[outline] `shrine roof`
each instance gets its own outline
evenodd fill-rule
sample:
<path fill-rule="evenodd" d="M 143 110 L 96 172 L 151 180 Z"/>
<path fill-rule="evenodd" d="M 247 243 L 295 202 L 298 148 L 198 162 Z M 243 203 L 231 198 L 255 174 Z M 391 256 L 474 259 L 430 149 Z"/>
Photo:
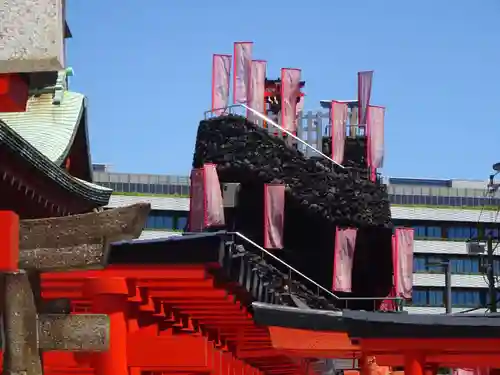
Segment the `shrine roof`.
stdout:
<path fill-rule="evenodd" d="M 318 331 L 346 332 L 352 338 L 485 338 L 497 338 L 500 334 L 500 314 L 476 315 L 468 315 L 464 314 L 456 315 L 415 314 L 384 312 L 377 312 L 346 310 L 341 312 L 280 306 L 254 302 L 252 305 L 256 322 L 264 325 Z"/>
<path fill-rule="evenodd" d="M 204 264 L 208 262 L 219 262 L 220 249 L 225 240 L 217 233 L 201 233 L 157 239 L 143 240 L 137 239 L 117 242 L 112 244 L 111 251 L 109 257 L 109 264 L 132 264 L 136 263 L 143 264 Z"/>
<path fill-rule="evenodd" d="M 82 198 L 95 206 L 103 206 L 108 204 L 112 190 L 75 177 L 68 173 L 62 166 L 69 154 L 78 131 L 80 127 L 84 127 L 84 136 L 88 137 L 85 118 L 86 114 L 86 100 L 83 94 L 71 92 L 65 92 L 63 101 L 57 105 L 53 104 L 53 94 L 44 94 L 37 96 L 31 96 L 28 101 L 26 112 L 0 113 L 0 140 L 7 147 L 27 161 L 32 167 L 41 172 L 56 183 L 73 194 Z M 90 156 L 87 151 L 88 163 L 90 167 Z"/>
<path fill-rule="evenodd" d="M 28 101 L 27 105 L 26 112 L 0 113 L 0 119 L 52 162 L 60 166 L 68 155 L 86 107 L 86 100 L 84 95 L 73 92 L 65 92 L 63 101 L 58 105 L 53 104 L 53 93 L 31 96 Z"/>

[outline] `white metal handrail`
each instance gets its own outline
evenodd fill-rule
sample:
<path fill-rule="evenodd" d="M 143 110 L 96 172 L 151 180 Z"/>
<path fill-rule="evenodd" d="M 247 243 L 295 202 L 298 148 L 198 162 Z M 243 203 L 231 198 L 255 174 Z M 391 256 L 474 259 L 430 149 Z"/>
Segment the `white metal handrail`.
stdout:
<path fill-rule="evenodd" d="M 235 235 L 240 238 L 252 245 L 258 249 L 263 253 L 277 261 L 298 275 L 311 283 L 319 290 L 321 290 L 333 298 L 337 300 L 347 300 L 345 301 L 354 300 L 395 300 L 400 301 L 403 299 L 400 297 L 340 297 L 335 294 L 322 286 L 299 271 L 270 252 L 255 242 L 239 232 L 228 232 L 228 234 Z"/>
<path fill-rule="evenodd" d="M 308 143 L 287 130 L 282 127 L 267 116 L 252 108 L 243 103 L 239 103 L 223 108 L 214 109 L 209 111 L 205 111 L 205 118 L 208 113 L 212 113 L 218 111 L 223 111 L 223 113 L 226 113 L 228 109 L 239 107 L 246 109 L 251 112 L 256 116 L 265 121 L 289 136 L 321 156 L 343 169 L 345 169 L 345 167 L 323 153 Z"/>

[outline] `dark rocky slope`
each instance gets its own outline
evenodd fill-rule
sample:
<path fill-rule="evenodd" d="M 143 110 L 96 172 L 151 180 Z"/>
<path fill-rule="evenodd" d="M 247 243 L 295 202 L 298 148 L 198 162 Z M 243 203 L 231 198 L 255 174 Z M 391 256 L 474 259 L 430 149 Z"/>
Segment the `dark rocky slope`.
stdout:
<path fill-rule="evenodd" d="M 305 158 L 300 152 L 286 145 L 284 141 L 270 135 L 264 130 L 237 116 L 228 116 L 202 121 L 198 130 L 193 163 L 193 167 L 199 167 L 208 162 L 216 164 L 221 182 L 238 182 L 242 184 L 239 207 L 234 216 L 236 228 L 259 243 L 263 243 L 263 183 L 284 182 L 287 186 L 285 221 L 285 250 L 278 255 L 327 288 L 331 287 L 335 226 L 349 226 L 359 228 L 354 268 L 353 294 L 366 296 L 383 295 L 391 284 L 391 223 L 389 202 L 385 186 L 367 180 L 365 169 L 355 162 L 347 163 L 350 168 L 343 169 L 319 158 Z"/>

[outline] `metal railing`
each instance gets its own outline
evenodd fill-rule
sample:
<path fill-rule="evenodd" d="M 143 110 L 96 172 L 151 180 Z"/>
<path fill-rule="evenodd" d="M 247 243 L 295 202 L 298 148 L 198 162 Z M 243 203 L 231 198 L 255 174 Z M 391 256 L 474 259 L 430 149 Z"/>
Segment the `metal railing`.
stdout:
<path fill-rule="evenodd" d="M 375 308 L 376 302 L 377 301 L 385 300 L 396 301 L 398 306 L 404 299 L 400 297 L 340 297 L 316 282 L 296 269 L 249 238 L 239 232 L 220 232 L 220 234 L 224 234 L 236 236 L 254 247 L 260 251 L 263 260 L 267 257 L 271 258 L 279 263 L 288 269 L 288 276 L 291 281 L 292 279 L 292 274 L 296 274 L 301 278 L 309 282 L 316 290 L 316 294 L 320 296 L 320 291 L 324 293 L 329 297 L 337 301 L 345 301 L 347 307 L 349 301 L 368 301 L 372 300 Z"/>
<path fill-rule="evenodd" d="M 328 156 L 307 142 L 285 129 L 279 125 L 274 121 L 267 116 L 252 108 L 245 104 L 241 103 L 240 104 L 236 104 L 223 108 L 219 108 L 205 111 L 204 116 L 205 119 L 211 118 L 210 114 L 219 116 L 225 114 L 236 114 L 235 109 L 238 108 L 242 108 L 247 110 L 260 119 L 271 125 L 277 129 L 281 132 L 286 134 L 293 139 L 313 152 L 321 156 L 339 167 L 344 169 L 345 167 L 338 163 Z"/>

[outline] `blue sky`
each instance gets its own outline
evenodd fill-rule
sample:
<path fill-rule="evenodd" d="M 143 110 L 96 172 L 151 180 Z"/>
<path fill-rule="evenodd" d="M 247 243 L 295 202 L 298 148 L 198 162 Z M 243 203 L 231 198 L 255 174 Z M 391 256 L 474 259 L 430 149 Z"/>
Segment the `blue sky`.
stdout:
<path fill-rule="evenodd" d="M 468 1 L 462 0 L 418 1 L 380 0 L 338 1 L 334 0 L 284 1 L 255 0 L 249 1 L 212 0 L 208 1 L 150 0 L 145 1 L 87 0 L 68 2 L 68 19 L 73 35 L 68 44 L 69 65 L 75 70 L 70 89 L 88 95 L 90 136 L 93 162 L 110 163 L 115 171 L 172 174 L 187 174 L 190 170 L 197 126 L 205 111 L 210 107 L 211 59 L 213 53 L 231 53 L 234 40 L 254 40 L 254 57 L 268 60 L 268 76 L 278 76 L 280 67 L 299 67 L 306 82 L 306 109 L 318 109 L 320 99 L 355 99 L 357 70 L 375 70 L 372 103 L 386 106 L 386 150 L 384 175 L 412 177 L 457 178 L 486 178 L 494 161 L 500 161 L 500 47 L 500 2 L 496 0 Z"/>

